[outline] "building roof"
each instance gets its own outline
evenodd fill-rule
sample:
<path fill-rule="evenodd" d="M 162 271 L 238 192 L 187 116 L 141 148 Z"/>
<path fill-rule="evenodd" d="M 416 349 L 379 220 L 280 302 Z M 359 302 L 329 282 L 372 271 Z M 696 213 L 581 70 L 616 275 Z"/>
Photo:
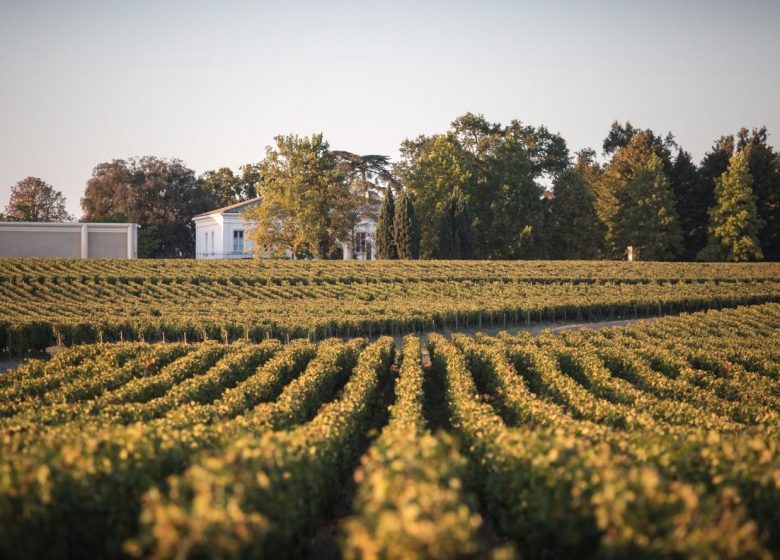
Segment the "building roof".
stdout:
<path fill-rule="evenodd" d="M 243 210 L 260 202 L 260 197 L 255 197 L 255 198 L 237 203 L 200 214 L 199 214 L 194 217 L 208 216 L 218 214 L 237 214 L 243 211 Z"/>

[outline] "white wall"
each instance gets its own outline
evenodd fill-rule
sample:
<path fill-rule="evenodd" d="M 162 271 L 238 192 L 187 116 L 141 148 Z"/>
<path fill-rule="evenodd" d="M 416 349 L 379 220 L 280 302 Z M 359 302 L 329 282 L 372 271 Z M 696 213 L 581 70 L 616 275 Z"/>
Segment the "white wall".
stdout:
<path fill-rule="evenodd" d="M 244 232 L 244 253 L 251 253 L 251 243 L 248 239 L 248 233 L 253 224 L 242 219 L 240 215 L 223 215 L 223 249 L 224 254 L 233 253 L 233 240 L 234 231 L 241 230 Z"/>
<path fill-rule="evenodd" d="M 137 257 L 137 224 L 117 223 L 52 223 L 0 222 L 0 256 L 33 257 L 110 258 L 126 258 L 133 259 Z"/>
<path fill-rule="evenodd" d="M 196 228 L 196 258 L 210 258 L 214 255 L 223 253 L 222 246 L 222 215 L 199 217 L 195 220 Z"/>
<path fill-rule="evenodd" d="M 196 258 L 251 258 L 251 244 L 246 237 L 252 225 L 245 222 L 238 214 L 216 214 L 208 216 L 199 217 L 195 219 L 196 231 Z M 244 230 L 244 255 L 237 255 L 233 253 L 233 234 L 234 230 Z"/>

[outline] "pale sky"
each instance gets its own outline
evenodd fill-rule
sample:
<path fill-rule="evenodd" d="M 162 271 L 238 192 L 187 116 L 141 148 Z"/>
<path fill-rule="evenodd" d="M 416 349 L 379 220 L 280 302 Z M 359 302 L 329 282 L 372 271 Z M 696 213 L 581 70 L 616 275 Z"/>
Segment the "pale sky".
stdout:
<path fill-rule="evenodd" d="M 780 1 L 609 1 L 339 2 L 285 2 L 100 0 L 0 0 L 0 210 L 7 202 L 11 186 L 28 175 L 41 177 L 66 195 L 70 212 L 80 217 L 79 199 L 95 164 L 113 159 L 147 155 L 180 158 L 196 172 L 259 161 L 276 134 L 323 132 L 333 148 L 396 157 L 403 138 L 444 131 L 455 117 L 471 110 L 503 124 L 514 118 L 562 133 L 572 152 L 587 146 L 599 149 L 612 121 L 630 119 L 634 125 L 664 133 L 670 130 L 697 161 L 718 136 L 746 127 L 768 125 L 773 145 L 780 145 Z"/>

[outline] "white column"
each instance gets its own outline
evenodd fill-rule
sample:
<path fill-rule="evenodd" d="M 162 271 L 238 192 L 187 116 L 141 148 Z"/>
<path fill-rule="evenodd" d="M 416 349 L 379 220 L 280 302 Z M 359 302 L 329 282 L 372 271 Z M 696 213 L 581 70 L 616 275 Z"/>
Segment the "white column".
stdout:
<path fill-rule="evenodd" d="M 127 259 L 134 259 L 134 242 L 135 224 L 128 224 L 127 239 Z"/>
<path fill-rule="evenodd" d="M 81 227 L 81 258 L 85 259 L 89 257 L 88 234 L 88 224 L 84 223 Z"/>

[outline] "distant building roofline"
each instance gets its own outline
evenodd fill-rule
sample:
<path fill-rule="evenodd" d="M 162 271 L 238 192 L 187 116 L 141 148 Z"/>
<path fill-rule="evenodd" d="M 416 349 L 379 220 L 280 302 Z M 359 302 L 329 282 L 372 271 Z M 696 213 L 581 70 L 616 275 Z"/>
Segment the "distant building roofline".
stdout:
<path fill-rule="evenodd" d="M 228 214 L 239 213 L 241 209 L 258 203 L 262 199 L 259 197 L 255 197 L 255 198 L 230 205 L 210 211 L 199 214 L 193 217 L 203 217 L 211 215 Z"/>

